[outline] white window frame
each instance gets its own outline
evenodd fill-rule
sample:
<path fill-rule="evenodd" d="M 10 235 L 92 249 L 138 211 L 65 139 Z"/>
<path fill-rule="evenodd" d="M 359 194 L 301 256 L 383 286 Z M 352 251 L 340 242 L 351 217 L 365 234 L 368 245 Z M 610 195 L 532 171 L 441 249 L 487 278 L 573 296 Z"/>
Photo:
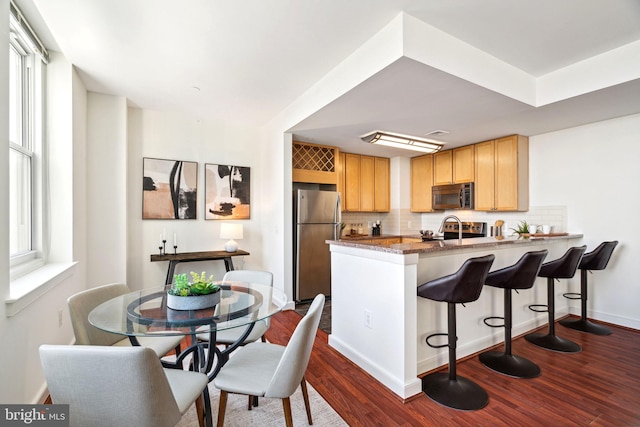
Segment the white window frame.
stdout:
<path fill-rule="evenodd" d="M 41 45 L 22 15 L 12 1 L 10 17 L 10 49 L 14 49 L 22 57 L 21 93 L 17 94 L 21 98 L 19 116 L 18 141 L 9 141 L 9 149 L 30 158 L 30 171 L 29 182 L 15 183 L 11 180 L 10 185 L 17 185 L 21 190 L 29 192 L 29 212 L 25 214 L 28 218 L 22 218 L 27 224 L 30 246 L 26 251 L 10 253 L 10 278 L 11 282 L 43 266 L 46 262 L 43 220 L 46 216 L 44 190 L 45 166 L 44 155 L 46 151 L 44 136 L 44 91 L 46 51 Z"/>

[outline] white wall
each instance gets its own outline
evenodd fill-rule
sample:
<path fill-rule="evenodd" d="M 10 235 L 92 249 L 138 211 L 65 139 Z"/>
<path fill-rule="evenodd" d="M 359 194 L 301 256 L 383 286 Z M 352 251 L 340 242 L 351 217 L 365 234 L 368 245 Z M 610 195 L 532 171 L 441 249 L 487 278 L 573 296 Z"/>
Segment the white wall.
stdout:
<path fill-rule="evenodd" d="M 589 283 L 588 316 L 632 328 L 640 329 L 640 311 L 637 306 L 640 299 L 640 286 L 637 279 L 640 275 L 640 227 L 636 226 L 640 207 L 640 193 L 636 187 L 640 179 L 640 168 L 638 164 L 640 157 L 640 115 L 633 115 L 546 134 L 530 137 L 530 204 L 536 206 L 567 205 L 567 231 L 584 233 L 584 242 L 590 251 L 602 241 L 613 240 L 620 241 L 606 270 L 596 272 L 588 277 Z"/>
<path fill-rule="evenodd" d="M 0 341 L 4 346 L 0 370 L 0 403 L 37 403 L 42 397 L 45 385 L 37 348 L 42 344 L 71 344 L 73 337 L 66 301 L 68 296 L 80 290 L 84 284 L 84 266 L 86 258 L 84 251 L 85 228 L 83 187 L 85 179 L 83 165 L 86 140 L 84 133 L 86 90 L 70 64 L 60 54 L 52 53 L 48 71 L 48 97 L 53 106 L 48 112 L 48 120 L 51 125 L 47 136 L 51 145 L 51 171 L 50 184 L 57 189 L 51 193 L 51 244 L 50 259 L 57 262 L 79 261 L 70 276 L 61 281 L 50 291 L 41 296 L 12 317 L 6 317 L 5 304 L 0 304 Z M 9 292 L 8 251 L 8 234 L 3 234 L 4 238 L 0 240 L 0 294 L 6 298 Z M 8 228 L 8 178 L 1 181 L 0 221 Z M 0 168 L 3 174 L 8 172 L 7 150 L 1 150 L 0 158 L 4 166 Z M 7 70 L 8 51 L 3 47 L 4 54 L 0 54 L 1 70 Z M 4 114 L 0 119 L 0 129 L 8 137 L 7 118 Z M 0 24 L 0 35 L 8 36 L 8 20 Z M 0 9 L 8 14 L 8 1 L 1 0 Z M 7 82 L 6 71 L 0 71 L 0 80 Z M 62 312 L 62 325 L 58 323 L 59 312 Z M 0 85 L 0 91 L 5 91 L 8 85 Z M 0 98 L 9 99 L 7 94 L 0 93 Z"/>
<path fill-rule="evenodd" d="M 87 191 L 86 200 L 88 224 L 87 231 L 87 244 L 90 249 L 88 253 L 87 270 L 91 272 L 88 287 L 102 284 L 126 281 L 127 238 L 127 117 L 126 98 L 93 93 L 89 93 L 87 103 L 87 140 L 91 142 L 87 147 L 86 160 Z"/>
<path fill-rule="evenodd" d="M 246 257 L 234 257 L 234 263 L 237 269 L 242 268 L 264 269 L 261 246 L 264 238 L 260 224 L 263 214 L 261 177 L 268 165 L 261 156 L 261 148 L 257 129 L 204 120 L 175 113 L 129 108 L 128 113 L 127 205 L 121 210 L 127 214 L 127 284 L 133 289 L 164 285 L 168 262 L 150 262 L 150 255 L 158 252 L 159 236 L 165 230 L 170 245 L 176 232 L 178 240 L 178 252 L 223 250 L 225 240 L 219 239 L 220 220 L 204 220 L 204 163 L 246 166 L 251 167 L 251 219 L 238 221 L 244 225 L 244 238 L 238 241 L 240 248 L 252 254 Z M 143 157 L 192 161 L 198 163 L 197 220 L 142 220 L 142 195 Z M 206 270 L 220 280 L 225 271 L 223 262 L 217 261 L 179 264 L 176 273 Z M 101 178 L 107 181 L 108 175 Z"/>

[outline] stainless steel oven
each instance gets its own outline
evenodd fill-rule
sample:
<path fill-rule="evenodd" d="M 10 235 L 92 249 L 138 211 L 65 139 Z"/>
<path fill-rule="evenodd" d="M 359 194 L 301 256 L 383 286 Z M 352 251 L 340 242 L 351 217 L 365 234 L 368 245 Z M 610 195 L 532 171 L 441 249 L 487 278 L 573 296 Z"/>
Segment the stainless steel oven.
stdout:
<path fill-rule="evenodd" d="M 468 238 L 487 237 L 487 222 L 462 222 L 462 238 Z M 455 222 L 446 221 L 443 226 L 443 234 L 444 240 L 454 239 L 458 239 L 459 235 L 459 224 Z"/>

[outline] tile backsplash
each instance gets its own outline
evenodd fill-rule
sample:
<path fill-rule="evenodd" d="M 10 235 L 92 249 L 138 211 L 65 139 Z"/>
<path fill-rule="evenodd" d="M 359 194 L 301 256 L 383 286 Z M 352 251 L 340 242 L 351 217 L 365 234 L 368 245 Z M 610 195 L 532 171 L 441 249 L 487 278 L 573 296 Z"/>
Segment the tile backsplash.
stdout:
<path fill-rule="evenodd" d="M 551 226 L 551 232 L 567 232 L 567 206 L 531 206 L 527 212 L 487 212 L 467 210 L 452 210 L 439 213 L 414 213 L 407 209 L 393 209 L 388 213 L 342 213 L 342 222 L 347 224 L 347 231 L 350 224 L 362 224 L 367 234 L 371 234 L 371 226 L 375 221 L 380 220 L 382 224 L 382 234 L 405 235 L 417 235 L 421 229 L 426 229 L 437 231 L 443 218 L 448 215 L 456 215 L 463 221 L 471 221 L 486 222 L 488 227 L 494 225 L 497 220 L 502 220 L 506 223 L 503 227 L 503 234 L 508 235 L 512 234 L 511 228 L 516 228 L 521 221 L 526 221 L 530 224 Z"/>

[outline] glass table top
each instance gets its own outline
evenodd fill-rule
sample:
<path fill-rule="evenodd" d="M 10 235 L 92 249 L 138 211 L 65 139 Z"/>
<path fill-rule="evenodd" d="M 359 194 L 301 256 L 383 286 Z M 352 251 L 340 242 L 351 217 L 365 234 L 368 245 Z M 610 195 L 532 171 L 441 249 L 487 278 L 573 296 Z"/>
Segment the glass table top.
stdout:
<path fill-rule="evenodd" d="M 131 336 L 156 335 L 183 335 L 216 331 L 248 325 L 253 322 L 267 318 L 282 310 L 287 300 L 285 293 L 281 290 L 263 284 L 224 281 L 215 283 L 221 286 L 221 302 L 211 308 L 199 310 L 174 310 L 167 307 L 166 287 L 149 288 L 116 297 L 99 305 L 90 312 L 88 319 L 93 326 L 108 332 Z"/>

